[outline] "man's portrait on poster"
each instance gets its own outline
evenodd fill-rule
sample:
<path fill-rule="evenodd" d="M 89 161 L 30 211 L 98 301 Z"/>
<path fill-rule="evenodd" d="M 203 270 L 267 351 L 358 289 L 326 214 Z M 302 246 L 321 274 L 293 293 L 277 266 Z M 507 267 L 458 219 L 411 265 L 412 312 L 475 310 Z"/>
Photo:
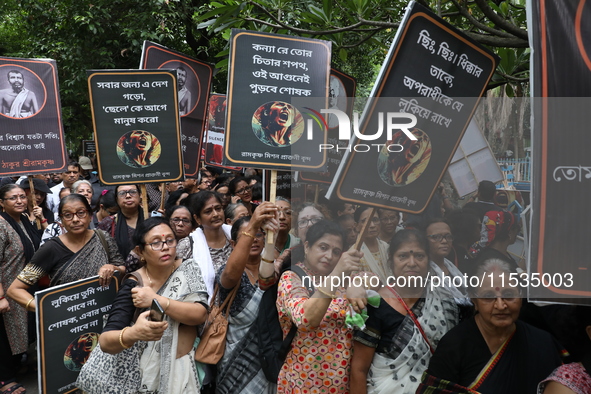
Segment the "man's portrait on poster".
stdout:
<path fill-rule="evenodd" d="M 337 109 L 341 111 L 346 112 L 347 99 L 345 87 L 340 79 L 334 75 L 331 75 L 329 85 L 329 109 Z M 339 122 L 335 114 L 328 114 L 328 128 L 335 128 L 339 126 Z"/>
<path fill-rule="evenodd" d="M 162 69 L 175 69 L 177 72 L 177 89 L 179 109 L 179 114 L 181 117 L 189 115 L 194 110 L 197 105 L 200 92 L 199 81 L 193 68 L 188 64 L 184 62 L 176 60 L 171 60 L 162 64 L 157 68 Z"/>
<path fill-rule="evenodd" d="M 120 160 L 129 167 L 138 168 L 144 168 L 153 165 L 159 158 L 161 154 L 161 146 L 159 140 L 150 132 L 142 130 L 134 130 L 125 134 L 118 140 L 117 147 L 117 154 Z"/>
<path fill-rule="evenodd" d="M 382 148 L 378 157 L 377 166 L 378 172 L 382 181 L 391 186 L 403 186 L 411 183 L 420 177 L 428 165 L 431 157 L 432 145 L 428 135 L 423 131 L 417 128 L 413 128 L 409 130 L 418 139 L 415 141 L 410 139 L 401 131 L 396 132 L 388 142 Z M 387 149 L 392 145 L 395 145 L 392 149 Z M 399 153 L 400 146 L 404 147 Z"/>
<path fill-rule="evenodd" d="M 7 65 L 1 68 L 0 75 L 0 113 L 5 116 L 17 119 L 24 119 L 32 116 L 39 112 L 45 101 L 45 91 L 43 83 L 39 77 L 28 69 L 14 65 Z"/>
<path fill-rule="evenodd" d="M 253 131 L 259 140 L 267 145 L 277 147 L 287 147 L 298 141 L 302 135 L 304 130 L 304 120 L 301 114 L 297 108 L 290 104 L 282 101 L 270 101 L 260 106 L 254 113 L 252 119 L 252 125 Z"/>

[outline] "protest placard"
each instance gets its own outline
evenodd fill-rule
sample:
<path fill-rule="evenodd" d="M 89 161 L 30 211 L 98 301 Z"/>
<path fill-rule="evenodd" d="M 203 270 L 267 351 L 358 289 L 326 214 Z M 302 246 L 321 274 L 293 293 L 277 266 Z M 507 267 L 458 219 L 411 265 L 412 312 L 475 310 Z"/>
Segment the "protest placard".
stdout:
<path fill-rule="evenodd" d="M 90 70 L 88 78 L 100 180 L 107 185 L 174 181 L 180 179 L 183 174 L 180 128 L 178 110 L 176 70 Z"/>
<path fill-rule="evenodd" d="M 98 343 L 98 339 L 106 322 L 113 301 L 118 291 L 117 281 L 112 281 L 109 287 L 100 287 L 98 275 L 86 279 L 50 288 L 36 293 L 38 350 L 39 380 L 40 393 L 70 393 L 77 390 L 75 383 L 80 370 L 89 357 L 90 353 Z"/>
<path fill-rule="evenodd" d="M 308 183 L 329 185 L 332 181 L 344 154 L 348 141 L 338 141 L 338 120 L 334 114 L 327 114 L 326 119 L 328 127 L 328 144 L 334 146 L 327 150 L 327 162 L 326 171 L 320 172 L 299 172 L 296 180 Z M 331 71 L 329 86 L 329 99 L 328 108 L 336 108 L 344 112 L 351 117 L 353 112 L 354 100 L 356 89 L 356 79 L 333 68 Z M 342 149 L 336 149 L 337 146 Z"/>
<path fill-rule="evenodd" d="M 325 165 L 327 152 L 318 152 L 318 145 L 326 142 L 326 129 L 309 134 L 304 132 L 311 113 L 315 108 L 299 107 L 292 104 L 293 97 L 328 97 L 331 43 L 326 41 L 274 34 L 238 30 L 233 29 L 230 49 L 225 146 L 225 165 L 292 170 L 321 170 Z"/>
<path fill-rule="evenodd" d="M 29 59 L 0 57 L 0 176 L 10 176 L 63 171 L 67 164 L 68 157 L 66 149 L 62 121 L 56 61 L 49 59 Z"/>
<path fill-rule="evenodd" d="M 207 110 L 207 104 L 210 92 L 213 69 L 211 65 L 190 57 L 182 53 L 149 41 L 144 41 L 142 56 L 140 68 L 145 69 L 177 69 L 177 86 L 179 109 L 181 120 L 182 146 L 184 159 L 184 171 L 187 176 L 196 176 L 199 170 L 202 146 L 202 138 Z"/>
<path fill-rule="evenodd" d="M 206 165 L 224 168 L 232 170 L 240 170 L 240 167 L 229 167 L 223 165 L 224 144 L 225 134 L 226 94 L 211 94 L 209 100 L 207 118 L 204 142 L 205 144 L 204 161 Z"/>
<path fill-rule="evenodd" d="M 355 137 L 345 155 L 326 198 L 337 198 L 351 203 L 371 205 L 375 207 L 395 209 L 411 213 L 420 213 L 425 209 L 441 180 L 478 103 L 496 67 L 497 59 L 492 53 L 417 3 L 411 2 L 400 26 L 362 116 L 361 122 L 352 121 Z M 339 131 L 348 132 L 348 124 L 343 121 Z"/>
<path fill-rule="evenodd" d="M 585 212 L 591 190 L 591 161 L 588 151 L 591 141 L 588 117 L 591 100 L 591 37 L 587 21 L 591 20 L 591 6 L 587 1 L 531 1 L 531 16 L 529 28 L 532 39 L 532 110 L 533 114 L 532 135 L 532 201 L 529 264 L 529 270 L 539 281 L 530 281 L 529 298 L 559 299 L 563 302 L 585 303 L 591 295 L 591 268 L 589 264 L 591 244 L 588 240 L 588 217 Z"/>

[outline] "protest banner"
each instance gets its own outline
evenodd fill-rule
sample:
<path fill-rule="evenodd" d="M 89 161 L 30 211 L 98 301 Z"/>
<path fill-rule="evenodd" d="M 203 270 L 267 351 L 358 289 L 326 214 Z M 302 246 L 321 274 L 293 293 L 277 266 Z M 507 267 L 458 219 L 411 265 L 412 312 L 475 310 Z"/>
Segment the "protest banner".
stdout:
<path fill-rule="evenodd" d="M 490 52 L 417 3 L 411 1 L 364 111 L 361 121 L 351 123 L 357 131 L 345 155 L 327 195 L 328 199 L 337 198 L 354 204 L 367 204 L 379 208 L 394 209 L 410 213 L 420 213 L 426 208 L 440 182 L 496 66 L 497 58 Z M 343 121 L 339 131 L 350 134 L 347 122 Z"/>
<path fill-rule="evenodd" d="M 317 131 L 311 136 L 304 133 L 308 119 L 312 120 L 310 114 L 322 108 L 298 107 L 292 103 L 293 98 L 328 97 L 331 46 L 330 42 L 313 39 L 232 29 L 230 49 L 226 127 L 225 134 L 225 164 L 233 166 L 280 169 L 285 170 L 323 170 L 326 160 L 326 152 L 318 152 L 318 145 L 326 142 L 326 130 Z M 321 104 L 326 105 L 327 98 Z"/>
<path fill-rule="evenodd" d="M 338 141 L 338 120 L 334 114 L 327 114 L 326 119 L 328 127 L 328 143 L 334 146 L 327 150 L 327 169 L 323 172 L 299 172 L 297 178 L 298 181 L 315 184 L 323 184 L 330 185 L 341 161 L 345 151 L 344 147 L 348 146 L 348 141 Z M 350 117 L 353 113 L 354 99 L 356 91 L 356 79 L 333 68 L 331 71 L 329 86 L 329 108 L 336 108 L 344 112 Z M 340 145 L 340 149 L 335 148 Z"/>
<path fill-rule="evenodd" d="M 203 133 L 207 110 L 207 104 L 211 88 L 213 69 L 211 65 L 190 57 L 182 53 L 149 41 L 144 41 L 142 56 L 140 63 L 140 69 L 177 69 L 177 89 L 179 108 L 179 114 L 181 118 L 182 145 L 184 160 L 184 171 L 187 176 L 197 176 L 201 154 Z"/>
<path fill-rule="evenodd" d="M 591 162 L 587 147 L 591 144 L 591 136 L 588 131 L 588 115 L 591 102 L 591 33 L 588 22 L 591 18 L 591 4 L 583 0 L 575 1 L 558 0 L 554 1 L 529 2 L 531 14 L 529 29 L 532 39 L 532 110 L 533 114 L 532 135 L 532 201 L 529 264 L 530 273 L 543 281 L 537 287 L 538 281 L 529 283 L 529 297 L 533 299 L 557 299 L 561 302 L 583 303 L 591 294 L 591 268 L 589 264 L 591 245 L 588 241 L 588 217 L 584 214 L 591 191 Z"/>
<path fill-rule="evenodd" d="M 205 145 L 204 160 L 206 165 L 224 168 L 232 170 L 240 170 L 240 167 L 229 167 L 223 165 L 225 121 L 226 111 L 226 94 L 212 94 L 209 99 L 207 116 L 207 120 L 204 141 Z"/>
<path fill-rule="evenodd" d="M 70 393 L 77 390 L 75 383 L 80 370 L 88 358 L 91 352 L 98 343 L 98 339 L 106 323 L 111 306 L 118 290 L 117 281 L 112 281 L 109 287 L 100 287 L 98 275 L 74 282 L 49 288 L 35 293 L 37 309 L 36 315 L 37 320 L 39 388 L 41 393 Z"/>
<path fill-rule="evenodd" d="M 180 130 L 178 110 L 176 70 L 90 70 L 88 79 L 100 181 L 108 185 L 176 181 L 182 177 L 183 173 Z"/>
<path fill-rule="evenodd" d="M 66 149 L 62 121 L 56 61 L 49 59 L 31 59 L 0 57 L 0 131 L 0 177 L 53 172 L 61 172 L 66 168 L 68 157 Z"/>
<path fill-rule="evenodd" d="M 83 155 L 88 157 L 88 156 L 96 154 L 96 146 L 94 140 L 84 140 L 82 141 L 83 145 Z"/>

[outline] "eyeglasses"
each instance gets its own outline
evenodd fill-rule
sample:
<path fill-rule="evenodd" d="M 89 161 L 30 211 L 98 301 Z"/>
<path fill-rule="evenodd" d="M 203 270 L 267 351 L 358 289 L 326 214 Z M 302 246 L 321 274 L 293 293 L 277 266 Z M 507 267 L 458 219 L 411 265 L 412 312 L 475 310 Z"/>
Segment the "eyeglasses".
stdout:
<path fill-rule="evenodd" d="M 160 251 L 163 247 L 165 243 L 169 248 L 175 248 L 177 245 L 177 240 L 174 238 L 170 238 L 164 241 L 157 241 L 147 244 L 151 247 L 153 251 Z"/>
<path fill-rule="evenodd" d="M 427 236 L 431 241 L 436 242 L 440 242 L 444 239 L 449 242 L 453 241 L 454 238 L 452 234 L 450 233 L 448 234 L 439 234 L 427 235 Z"/>
<path fill-rule="evenodd" d="M 263 239 L 264 238 L 266 234 L 263 232 L 258 232 L 255 234 L 255 238 L 259 239 Z"/>
<path fill-rule="evenodd" d="M 71 220 L 74 218 L 74 215 L 81 219 L 87 217 L 89 212 L 86 210 L 81 210 L 74 213 L 70 212 L 65 212 L 61 214 L 62 219 Z"/>
<path fill-rule="evenodd" d="M 177 225 L 181 223 L 181 222 L 185 225 L 189 225 L 191 222 L 192 221 L 188 219 L 176 218 L 172 218 L 171 221 L 175 224 Z"/>
<path fill-rule="evenodd" d="M 282 214 L 286 216 L 291 216 L 293 212 L 291 209 L 287 209 L 283 210 L 280 209 L 276 212 L 278 212 L 278 215 L 280 215 Z"/>
<path fill-rule="evenodd" d="M 136 189 L 133 189 L 129 190 L 122 190 L 117 192 L 117 195 L 120 197 L 124 197 L 128 194 L 131 196 L 135 196 L 138 194 L 138 190 Z"/>
<path fill-rule="evenodd" d="M 303 219 L 299 220 L 297 223 L 299 228 L 303 228 L 309 226 L 309 225 L 313 225 L 319 222 L 319 221 L 323 219 L 319 217 L 311 217 L 313 218 Z"/>
<path fill-rule="evenodd" d="M 518 291 L 511 290 L 498 294 L 492 293 L 487 292 L 477 297 L 479 301 L 487 304 L 491 304 L 495 302 L 499 298 L 503 301 L 508 303 L 512 303 L 517 301 L 520 297 L 521 293 Z"/>
<path fill-rule="evenodd" d="M 252 190 L 252 186 L 249 186 L 245 187 L 241 189 L 236 191 L 235 194 L 243 194 Z"/>
<path fill-rule="evenodd" d="M 25 195 L 18 195 L 16 196 L 12 196 L 7 198 L 1 199 L 6 201 L 7 200 L 13 202 L 15 202 L 17 200 L 26 200 L 27 198 L 27 196 Z"/>

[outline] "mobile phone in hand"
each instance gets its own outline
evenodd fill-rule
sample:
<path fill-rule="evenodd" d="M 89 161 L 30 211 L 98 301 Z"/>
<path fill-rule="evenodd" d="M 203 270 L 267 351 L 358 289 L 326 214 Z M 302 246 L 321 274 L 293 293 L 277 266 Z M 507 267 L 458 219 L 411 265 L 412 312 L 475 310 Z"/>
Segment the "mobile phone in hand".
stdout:
<path fill-rule="evenodd" d="M 151 307 L 149 316 L 151 321 L 156 321 L 160 322 L 163 321 L 165 314 L 163 309 L 157 300 L 158 299 L 153 299 Z"/>

